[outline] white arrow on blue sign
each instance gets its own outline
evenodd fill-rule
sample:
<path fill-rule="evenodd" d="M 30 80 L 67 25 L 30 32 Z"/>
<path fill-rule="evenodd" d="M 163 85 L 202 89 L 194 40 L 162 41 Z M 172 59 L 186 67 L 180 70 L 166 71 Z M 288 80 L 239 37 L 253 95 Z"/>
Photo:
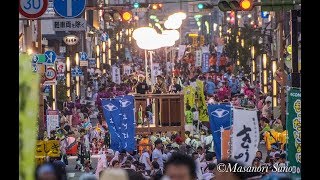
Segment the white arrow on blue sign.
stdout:
<path fill-rule="evenodd" d="M 81 52 L 79 53 L 80 55 L 80 60 L 83 61 L 87 60 L 88 56 L 86 52 Z"/>
<path fill-rule="evenodd" d="M 36 55 L 35 54 L 32 58 L 32 63 L 37 63 L 39 61 L 39 57 Z"/>
<path fill-rule="evenodd" d="M 84 11 L 86 4 L 86 0 L 54 0 L 54 8 L 57 13 L 58 14 L 63 17 L 68 18 L 74 18 L 78 16 Z"/>
<path fill-rule="evenodd" d="M 57 57 L 56 53 L 53 51 L 47 51 L 43 54 L 45 54 L 46 62 L 45 60 L 46 64 L 54 64 L 55 61 Z"/>
<path fill-rule="evenodd" d="M 101 37 L 101 41 L 106 42 L 108 40 L 109 36 L 107 33 L 102 33 Z"/>

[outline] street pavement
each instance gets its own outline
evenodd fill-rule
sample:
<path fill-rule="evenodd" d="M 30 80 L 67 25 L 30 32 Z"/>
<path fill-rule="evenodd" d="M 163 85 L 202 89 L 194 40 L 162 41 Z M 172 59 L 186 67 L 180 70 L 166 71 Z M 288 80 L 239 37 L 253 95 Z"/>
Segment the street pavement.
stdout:
<path fill-rule="evenodd" d="M 68 156 L 69 165 L 67 165 L 66 170 L 68 178 L 68 180 L 78 180 L 81 175 L 84 173 L 78 170 L 75 170 L 76 162 L 76 156 L 70 156 L 69 158 Z M 261 152 L 262 151 L 263 156 L 263 160 L 265 160 L 267 153 L 265 144 L 259 144 L 258 148 Z M 91 157 L 93 170 L 90 172 L 93 172 L 96 167 L 99 156 L 100 155 L 94 155 Z"/>

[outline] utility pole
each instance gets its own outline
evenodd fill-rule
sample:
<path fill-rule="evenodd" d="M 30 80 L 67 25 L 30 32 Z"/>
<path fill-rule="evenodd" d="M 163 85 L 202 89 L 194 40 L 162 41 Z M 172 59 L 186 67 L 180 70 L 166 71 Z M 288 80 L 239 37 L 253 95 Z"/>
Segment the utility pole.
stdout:
<path fill-rule="evenodd" d="M 285 93 L 287 81 L 287 77 L 284 70 L 285 61 L 284 58 L 284 49 L 283 30 L 283 25 L 284 15 L 283 11 L 281 11 L 277 14 L 278 22 L 278 33 L 279 47 L 279 52 L 278 56 L 280 64 L 280 68 L 283 75 L 283 79 L 282 84 L 280 84 L 280 99 L 281 120 L 284 128 L 285 127 L 286 121 L 286 97 Z"/>
<path fill-rule="evenodd" d="M 292 87 L 300 87 L 300 76 L 298 66 L 298 45 L 299 47 L 298 40 L 298 26 L 297 28 L 298 22 L 298 10 L 291 10 L 291 34 L 292 52 Z"/>
<path fill-rule="evenodd" d="M 44 120 L 44 105 L 45 107 L 43 96 L 43 92 L 42 88 L 45 77 L 44 78 L 45 69 L 45 65 L 41 65 L 39 69 L 40 78 L 39 83 L 39 106 L 38 131 L 38 135 L 43 135 L 44 131 L 45 131 Z M 36 23 L 37 21 L 37 53 L 41 54 L 43 53 L 42 46 L 42 37 L 41 24 L 41 20 L 37 20 Z"/>

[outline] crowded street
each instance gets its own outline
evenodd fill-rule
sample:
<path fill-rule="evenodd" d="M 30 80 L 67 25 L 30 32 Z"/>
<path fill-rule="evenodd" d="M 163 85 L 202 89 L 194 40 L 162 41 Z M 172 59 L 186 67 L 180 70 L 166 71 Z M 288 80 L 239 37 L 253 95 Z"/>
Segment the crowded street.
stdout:
<path fill-rule="evenodd" d="M 272 2 L 249 0 L 177 1 L 91 0 L 19 0 L 19 105 L 20 109 L 19 128 L 20 153 L 19 158 L 19 178 L 25 180 L 198 180 L 288 179 L 301 180 L 301 90 L 300 86 L 301 52 L 301 32 L 300 1 Z"/>

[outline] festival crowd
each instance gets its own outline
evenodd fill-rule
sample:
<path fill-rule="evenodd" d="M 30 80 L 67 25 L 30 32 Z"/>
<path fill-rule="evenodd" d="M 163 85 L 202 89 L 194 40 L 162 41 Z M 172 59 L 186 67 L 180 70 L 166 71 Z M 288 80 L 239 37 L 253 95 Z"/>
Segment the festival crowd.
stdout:
<path fill-rule="evenodd" d="M 223 179 L 253 179 L 272 178 L 270 171 L 262 173 L 222 173 L 217 170 L 218 163 L 214 149 L 213 139 L 209 124 L 202 124 L 199 120 L 199 112 L 196 106 L 192 107 L 187 105 L 185 109 L 186 122 L 187 126 L 185 134 L 177 132 L 154 132 L 150 135 L 136 135 L 137 150 L 133 152 L 110 150 L 110 135 L 107 124 L 104 119 L 101 104 L 101 98 L 109 98 L 129 94 L 143 94 L 152 93 L 156 94 L 169 93 L 182 93 L 185 86 L 196 86 L 196 80 L 204 82 L 204 92 L 207 103 L 229 103 L 237 107 L 256 109 L 258 113 L 260 127 L 261 143 L 266 145 L 267 154 L 263 155 L 262 151 L 257 151 L 256 156 L 251 165 L 256 167 L 266 165 L 271 171 L 274 165 L 286 166 L 285 138 L 279 138 L 279 134 L 285 132 L 281 117 L 274 117 L 272 110 L 272 98 L 267 94 L 261 93 L 261 85 L 259 81 L 252 82 L 247 78 L 241 68 L 234 73 L 234 64 L 223 54 L 219 68 L 219 72 L 216 72 L 216 55 L 212 54 L 210 61 L 210 71 L 206 73 L 201 73 L 201 67 L 194 67 L 194 56 L 190 53 L 185 56 L 182 61 L 174 63 L 171 73 L 167 71 L 166 63 L 156 58 L 155 62 L 160 64 L 162 75 L 157 75 L 155 84 L 151 85 L 147 80 L 152 77 L 145 77 L 142 58 L 134 58 L 132 62 L 127 61 L 117 64 L 122 69 L 124 64 L 132 67 L 132 74 L 126 74 L 122 73 L 120 85 L 113 82 L 109 71 L 103 75 L 99 69 L 88 69 L 88 80 L 85 86 L 85 97 L 68 97 L 67 101 L 63 103 L 63 109 L 60 109 L 60 127 L 50 132 L 49 138 L 46 131 L 40 139 L 59 140 L 61 156 L 57 158 L 50 158 L 49 162 L 38 167 L 36 173 L 37 179 L 67 179 L 65 169 L 69 164 L 67 156 L 77 156 L 75 169 L 84 173 L 80 178 L 84 180 L 95 179 L 107 180 L 152 179 L 156 180 L 161 179 L 179 180 L 196 179 L 200 180 Z M 152 120 L 152 108 L 147 107 L 144 119 Z M 98 164 L 92 164 L 91 155 L 99 155 Z M 230 160 L 219 163 L 237 163 Z"/>

